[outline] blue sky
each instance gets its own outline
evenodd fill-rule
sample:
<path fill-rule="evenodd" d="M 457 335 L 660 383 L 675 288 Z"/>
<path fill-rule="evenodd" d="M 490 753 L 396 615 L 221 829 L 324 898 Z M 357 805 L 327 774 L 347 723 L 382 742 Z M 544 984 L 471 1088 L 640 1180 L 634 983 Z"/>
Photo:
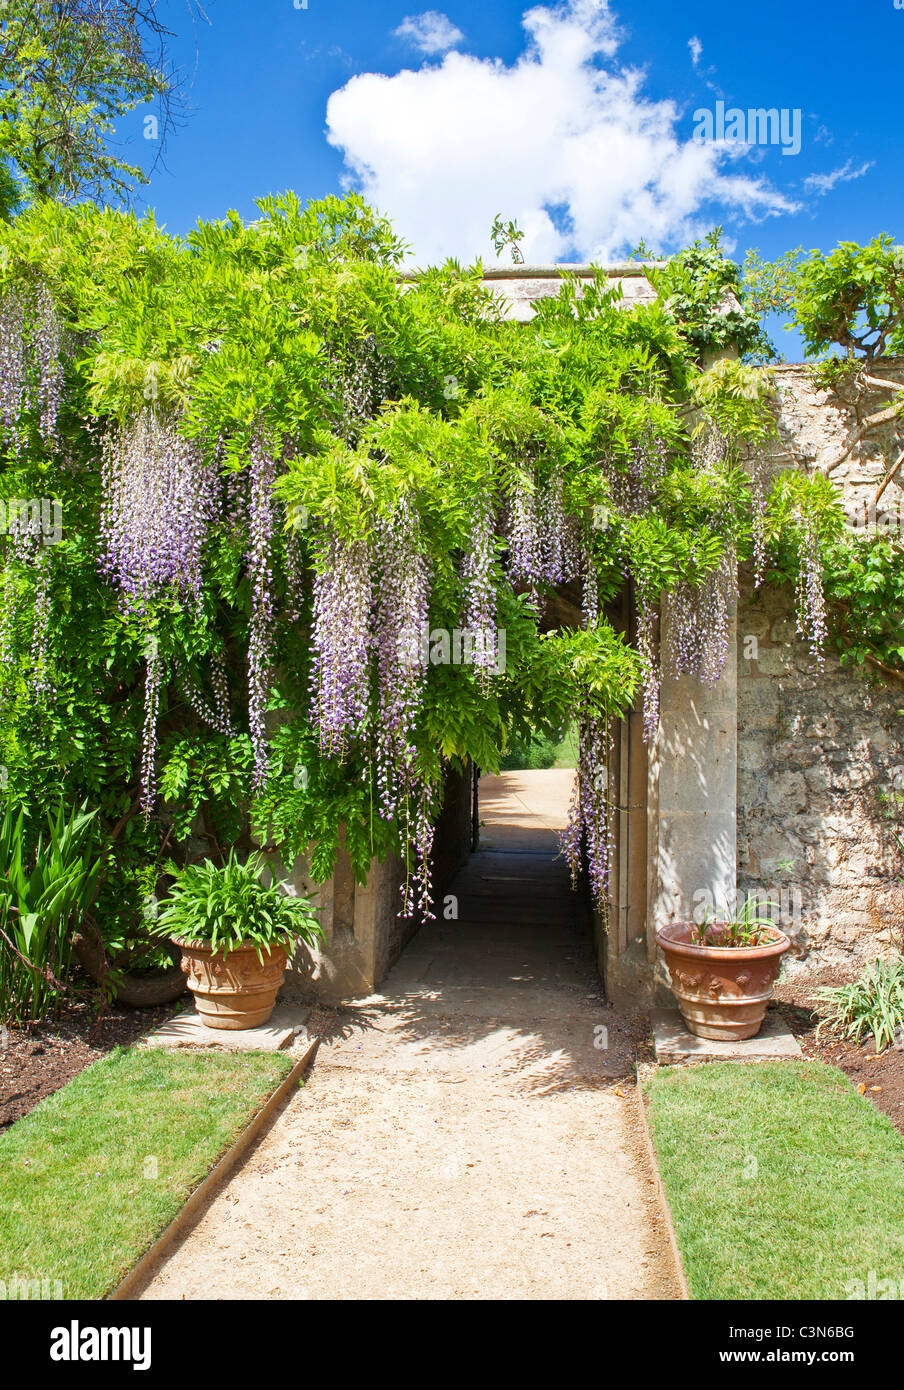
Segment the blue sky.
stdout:
<path fill-rule="evenodd" d="M 379 0 L 206 0 L 210 23 L 193 25 L 184 0 L 162 0 L 162 14 L 178 35 L 173 54 L 187 71 L 188 120 L 168 143 L 165 169 L 157 169 L 143 198 L 172 233 L 185 233 L 199 217 L 254 216 L 254 198 L 292 187 L 304 200 L 355 186 L 392 217 L 418 264 L 448 256 L 494 258 L 488 231 L 495 212 L 520 221 L 528 260 L 617 259 L 642 238 L 668 252 L 720 222 L 736 256 L 755 245 L 768 257 L 799 245 L 829 248 L 842 239 L 867 240 L 881 230 L 904 236 L 901 142 L 904 110 L 897 78 L 904 55 L 904 11 L 891 0 L 864 0 L 856 7 L 833 0 L 761 0 L 754 5 L 574 0 L 537 6 L 500 0 L 489 6 L 470 0 L 427 7 Z M 791 154 L 741 131 L 742 142 L 702 143 L 693 137 L 701 109 L 714 112 L 720 100 L 726 109 L 775 108 L 787 111 L 786 147 L 799 112 L 800 150 Z M 130 157 L 147 160 L 140 112 L 129 121 Z M 784 353 L 797 356 L 792 338 L 781 338 Z"/>

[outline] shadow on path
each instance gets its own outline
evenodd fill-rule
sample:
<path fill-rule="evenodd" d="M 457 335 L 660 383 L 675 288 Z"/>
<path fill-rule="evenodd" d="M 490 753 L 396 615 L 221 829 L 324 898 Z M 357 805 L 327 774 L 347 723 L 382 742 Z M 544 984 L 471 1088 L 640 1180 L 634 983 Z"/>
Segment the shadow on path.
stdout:
<path fill-rule="evenodd" d="M 639 1019 L 608 1007 L 597 971 L 584 894 L 572 889 L 568 869 L 561 855 L 558 832 L 566 824 L 573 772 L 557 770 L 507 773 L 481 779 L 481 844 L 448 887 L 436 920 L 426 925 L 413 940 L 377 994 L 337 1010 L 321 1010 L 315 1023 L 324 1039 L 334 1043 L 328 1064 L 392 1071 L 427 1071 L 501 1078 L 524 1093 L 609 1085 L 632 1075 L 635 1037 L 644 1026 Z"/>

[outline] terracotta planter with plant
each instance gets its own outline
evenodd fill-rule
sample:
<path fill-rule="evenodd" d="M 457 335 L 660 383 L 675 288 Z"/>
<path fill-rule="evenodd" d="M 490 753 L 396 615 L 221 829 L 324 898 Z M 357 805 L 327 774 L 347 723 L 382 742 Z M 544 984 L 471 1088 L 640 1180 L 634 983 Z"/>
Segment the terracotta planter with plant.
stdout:
<path fill-rule="evenodd" d="M 752 916 L 749 901 L 739 916 L 723 920 L 672 923 L 658 930 L 655 936 L 668 966 L 671 987 L 689 1031 L 707 1040 L 743 1040 L 758 1034 L 780 970 L 782 957 L 792 943 L 769 919 Z"/>
<path fill-rule="evenodd" d="M 307 898 L 287 896 L 275 883 L 265 886 L 259 879 L 264 864 L 260 854 L 241 861 L 232 850 L 222 868 L 209 861 L 182 869 L 154 927 L 156 934 L 173 939 L 182 952 L 182 968 L 204 1024 L 212 1029 L 233 1030 L 255 1027 L 267 1021 L 273 1010 L 289 957 L 301 942 L 310 946 L 323 935 Z"/>

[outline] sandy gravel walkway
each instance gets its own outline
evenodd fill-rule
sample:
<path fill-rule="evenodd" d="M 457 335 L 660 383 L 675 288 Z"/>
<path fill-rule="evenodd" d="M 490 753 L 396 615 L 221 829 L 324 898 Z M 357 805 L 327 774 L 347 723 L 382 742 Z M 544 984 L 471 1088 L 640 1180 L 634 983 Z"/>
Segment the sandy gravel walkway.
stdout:
<path fill-rule="evenodd" d="M 631 1019 L 617 1014 L 603 999 L 575 903 L 548 853 L 532 853 L 528 841 L 488 835 L 489 847 L 473 857 L 455 885 L 461 906 L 460 921 L 436 923 L 420 933 L 390 976 L 382 993 L 338 1010 L 319 1010 L 311 1022 L 323 1039 L 308 1081 L 145 1289 L 150 1299 L 666 1299 L 680 1296 L 651 1181 L 634 1126 Z"/>

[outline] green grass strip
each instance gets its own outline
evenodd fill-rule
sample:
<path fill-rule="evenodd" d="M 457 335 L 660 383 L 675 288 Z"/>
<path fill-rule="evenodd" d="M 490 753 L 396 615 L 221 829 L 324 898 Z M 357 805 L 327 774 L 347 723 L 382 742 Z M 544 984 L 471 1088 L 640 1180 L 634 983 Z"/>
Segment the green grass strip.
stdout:
<path fill-rule="evenodd" d="M 830 1299 L 854 1297 L 904 1297 L 904 1139 L 837 1069 L 818 1063 L 781 1062 L 747 1065 L 727 1063 L 659 1070 L 646 1085 L 650 1127 L 692 1298 L 700 1299 Z"/>
<path fill-rule="evenodd" d="M 98 1299 L 111 1292 L 180 1209 L 187 1198 L 291 1069 L 292 1058 L 278 1053 L 187 1053 L 179 1051 L 117 1049 L 88 1068 L 0 1136 L 0 1276 L 9 1291 L 11 1278 L 51 1281 L 52 1296 Z"/>

